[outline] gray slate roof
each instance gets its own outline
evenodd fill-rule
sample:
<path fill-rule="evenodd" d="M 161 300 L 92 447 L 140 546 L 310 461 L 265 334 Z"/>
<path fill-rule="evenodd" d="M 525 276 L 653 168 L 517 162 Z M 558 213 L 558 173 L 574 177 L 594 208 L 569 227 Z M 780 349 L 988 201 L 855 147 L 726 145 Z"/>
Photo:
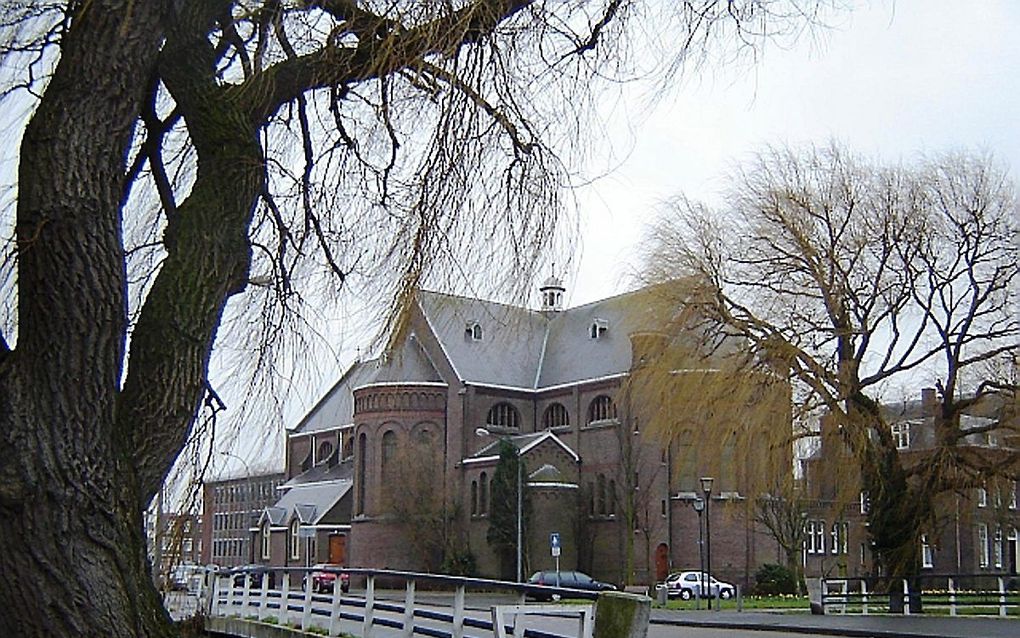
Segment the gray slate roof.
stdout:
<path fill-rule="evenodd" d="M 477 299 L 424 291 L 419 293 L 419 305 L 461 380 L 470 383 L 513 387 L 533 390 L 625 373 L 631 369 L 631 333 L 660 326 L 663 322 L 656 322 L 654 305 L 648 303 L 647 288 L 558 312 L 544 312 Z M 466 326 L 478 321 L 482 328 L 482 341 L 475 341 L 466 334 Z M 597 319 L 608 328 L 597 340 L 590 337 L 590 327 Z"/>
<path fill-rule="evenodd" d="M 292 430 L 296 433 L 309 433 L 353 423 L 353 391 L 359 387 L 373 383 L 397 381 L 406 382 L 441 382 L 442 379 L 416 339 L 409 339 L 386 359 L 378 358 L 354 363 L 341 378 Z"/>
<path fill-rule="evenodd" d="M 631 368 L 631 333 L 661 328 L 670 318 L 662 314 L 675 312 L 675 306 L 661 303 L 651 287 L 638 290 L 558 312 L 545 312 L 486 300 L 421 290 L 418 294 L 418 306 L 461 382 L 474 384 L 536 390 L 628 373 Z M 295 428 L 295 432 L 306 433 L 353 423 L 353 390 L 364 385 L 388 382 L 444 382 L 435 366 L 412 332 L 389 357 L 355 363 Z M 476 322 L 482 327 L 482 340 L 474 340 L 467 329 Z M 596 320 L 607 329 L 596 339 L 591 338 L 590 329 Z"/>
<path fill-rule="evenodd" d="M 421 291 L 418 297 L 419 304 L 432 330 L 442 345 L 445 353 L 461 380 L 470 382 L 526 388 L 534 388 L 542 354 L 549 320 L 539 312 L 520 307 L 471 298 Z M 475 321 L 482 327 L 482 339 L 476 342 L 466 334 L 466 328 Z"/>
<path fill-rule="evenodd" d="M 273 526 L 287 525 L 296 513 L 303 524 L 316 525 L 352 487 L 353 481 L 347 479 L 305 484 L 295 485 L 286 491 L 280 499 L 272 506 L 266 509 L 260 522 L 268 516 Z"/>

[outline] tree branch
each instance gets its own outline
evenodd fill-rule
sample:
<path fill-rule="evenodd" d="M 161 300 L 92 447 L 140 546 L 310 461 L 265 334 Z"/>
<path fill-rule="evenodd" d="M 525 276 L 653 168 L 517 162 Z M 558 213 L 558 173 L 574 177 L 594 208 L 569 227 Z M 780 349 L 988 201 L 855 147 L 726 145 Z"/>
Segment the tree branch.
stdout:
<path fill-rule="evenodd" d="M 262 123 L 282 106 L 306 92 L 339 84 L 355 83 L 388 75 L 404 67 L 420 64 L 427 55 L 453 56 L 463 45 L 473 43 L 492 33 L 497 25 L 531 4 L 535 0 L 477 0 L 469 5 L 413 28 L 405 28 L 375 15 L 379 28 L 385 28 L 373 39 L 359 41 L 356 47 L 340 49 L 330 42 L 314 52 L 282 61 L 251 78 L 238 88 L 237 93 L 247 104 L 253 122 Z"/>

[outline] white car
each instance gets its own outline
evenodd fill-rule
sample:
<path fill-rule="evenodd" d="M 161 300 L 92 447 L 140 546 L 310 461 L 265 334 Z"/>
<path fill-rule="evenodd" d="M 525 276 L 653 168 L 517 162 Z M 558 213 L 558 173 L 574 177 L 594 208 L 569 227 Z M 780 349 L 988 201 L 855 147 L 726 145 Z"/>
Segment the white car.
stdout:
<path fill-rule="evenodd" d="M 680 598 L 684 600 L 689 600 L 697 596 L 704 598 L 708 597 L 713 598 L 729 599 L 735 595 L 736 589 L 734 585 L 716 579 L 703 572 L 693 571 L 686 571 L 670 574 L 664 583 L 659 584 L 659 588 L 665 587 L 669 598 Z"/>

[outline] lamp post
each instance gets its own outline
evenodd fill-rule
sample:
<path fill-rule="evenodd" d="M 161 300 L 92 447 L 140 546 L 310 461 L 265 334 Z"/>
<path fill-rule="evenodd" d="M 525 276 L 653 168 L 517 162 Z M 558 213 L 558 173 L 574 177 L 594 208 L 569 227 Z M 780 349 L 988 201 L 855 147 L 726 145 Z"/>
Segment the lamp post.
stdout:
<path fill-rule="evenodd" d="M 711 589 L 712 585 L 711 566 L 711 539 L 710 516 L 710 501 L 712 486 L 714 481 L 714 477 L 702 477 L 700 480 L 705 502 L 705 545 L 706 579 L 708 583 L 708 609 L 712 609 L 712 602 Z"/>
<path fill-rule="evenodd" d="M 523 492 L 522 487 L 522 467 L 520 459 L 521 449 L 515 445 L 511 444 L 514 448 L 517 462 L 517 487 L 516 530 L 516 582 L 523 582 L 522 565 L 522 496 Z M 493 437 L 509 443 L 508 439 L 504 437 L 497 437 L 490 432 L 487 428 L 481 427 L 475 429 L 475 434 L 480 437 Z"/>
<path fill-rule="evenodd" d="M 693 509 L 697 512 L 698 518 L 699 536 L 698 540 L 699 558 L 699 583 L 700 585 L 698 594 L 695 598 L 696 609 L 700 609 L 700 599 L 704 590 L 704 571 L 705 567 L 704 556 L 704 543 L 702 529 L 702 513 L 705 508 L 705 500 L 697 496 L 693 503 Z"/>

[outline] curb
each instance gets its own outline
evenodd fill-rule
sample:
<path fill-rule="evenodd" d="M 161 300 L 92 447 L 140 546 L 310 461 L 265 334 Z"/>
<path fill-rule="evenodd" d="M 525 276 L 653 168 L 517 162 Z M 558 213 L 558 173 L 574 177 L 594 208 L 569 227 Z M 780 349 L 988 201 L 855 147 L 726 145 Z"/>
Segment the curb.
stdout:
<path fill-rule="evenodd" d="M 657 625 L 683 627 L 710 628 L 750 631 L 766 631 L 818 635 L 842 636 L 853 638 L 946 638 L 945 635 L 877 629 L 864 629 L 829 627 L 810 627 L 801 625 L 775 624 L 755 624 L 719 621 L 677 620 L 652 619 L 650 624 Z"/>

